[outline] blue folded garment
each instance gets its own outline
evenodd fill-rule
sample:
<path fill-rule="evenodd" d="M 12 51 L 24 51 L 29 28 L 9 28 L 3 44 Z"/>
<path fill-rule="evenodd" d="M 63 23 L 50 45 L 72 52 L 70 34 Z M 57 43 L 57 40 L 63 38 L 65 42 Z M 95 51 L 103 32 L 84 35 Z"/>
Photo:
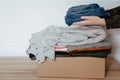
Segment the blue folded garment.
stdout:
<path fill-rule="evenodd" d="M 82 21 L 81 16 L 98 16 L 102 18 L 107 17 L 111 16 L 110 15 L 110 14 L 105 12 L 104 8 L 99 6 L 98 4 L 90 4 L 88 5 L 84 5 L 76 6 L 69 8 L 69 9 L 66 14 L 65 19 L 65 21 L 68 26 L 72 25 L 73 21 L 74 22 Z"/>

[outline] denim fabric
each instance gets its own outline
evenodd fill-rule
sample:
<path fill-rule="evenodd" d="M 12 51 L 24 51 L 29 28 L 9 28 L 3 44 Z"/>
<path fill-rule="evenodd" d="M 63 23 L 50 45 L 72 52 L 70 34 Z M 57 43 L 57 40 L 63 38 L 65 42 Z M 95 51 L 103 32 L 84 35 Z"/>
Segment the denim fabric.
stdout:
<path fill-rule="evenodd" d="M 69 9 L 66 14 L 65 19 L 65 21 L 68 26 L 72 25 L 73 21 L 74 22 L 82 21 L 81 16 L 98 16 L 102 18 L 105 17 L 109 17 L 110 15 L 109 14 L 105 12 L 104 8 L 99 6 L 98 4 L 91 4 L 87 5 L 84 5 L 76 6 L 69 8 Z"/>

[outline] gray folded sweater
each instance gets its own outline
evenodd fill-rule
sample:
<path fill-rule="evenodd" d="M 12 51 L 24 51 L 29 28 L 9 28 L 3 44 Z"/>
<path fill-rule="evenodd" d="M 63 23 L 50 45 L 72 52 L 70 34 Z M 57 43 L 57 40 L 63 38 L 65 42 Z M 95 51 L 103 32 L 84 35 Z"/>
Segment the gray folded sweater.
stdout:
<path fill-rule="evenodd" d="M 111 42 L 104 40 L 103 41 L 95 43 L 92 43 L 80 45 L 70 45 L 66 46 L 68 47 L 68 52 L 74 50 L 80 49 L 93 48 L 106 47 L 111 47 L 112 49 L 112 45 Z"/>
<path fill-rule="evenodd" d="M 36 57 L 38 62 L 40 63 L 44 61 L 46 57 L 50 58 L 51 61 L 54 61 L 55 55 L 54 50 L 54 46 L 57 45 L 80 45 L 92 43 L 96 43 L 101 41 L 105 39 L 106 37 L 106 33 L 102 27 L 98 26 L 79 26 L 63 27 L 54 26 L 50 26 L 45 29 L 39 32 L 32 34 L 32 38 L 30 40 L 30 45 L 27 51 L 27 54 L 34 54 Z"/>

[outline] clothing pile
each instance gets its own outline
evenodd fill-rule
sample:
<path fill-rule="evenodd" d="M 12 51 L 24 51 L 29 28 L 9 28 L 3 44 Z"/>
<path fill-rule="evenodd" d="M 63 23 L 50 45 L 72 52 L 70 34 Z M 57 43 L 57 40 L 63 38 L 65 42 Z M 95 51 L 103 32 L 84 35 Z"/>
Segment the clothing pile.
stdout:
<path fill-rule="evenodd" d="M 80 45 L 76 45 L 72 46 L 70 45 L 66 46 L 66 49 L 65 46 L 61 48 L 60 46 L 56 46 L 58 47 L 54 49 L 57 51 L 55 53 L 56 57 L 91 57 L 106 58 L 111 52 L 112 46 L 110 42 L 106 41 L 101 41 L 101 42 L 89 44 Z"/>
<path fill-rule="evenodd" d="M 72 23 L 76 21 L 80 21 L 80 18 L 81 14 L 84 15 L 91 14 L 95 15 L 96 14 L 101 17 L 110 16 L 106 13 L 105 13 L 103 8 L 97 8 L 100 7 L 96 4 L 92 4 L 88 5 L 76 6 L 69 9 L 66 15 L 65 19 L 67 23 L 70 27 L 54 26 L 55 25 L 49 26 L 43 30 L 39 32 L 35 33 L 33 33 L 31 38 L 30 41 L 30 45 L 27 51 L 27 54 L 29 54 L 29 57 L 34 60 L 35 59 L 40 63 L 44 62 L 46 57 L 53 61 L 55 60 L 55 57 L 68 57 L 66 56 L 73 57 L 81 56 L 100 57 L 107 57 L 107 56 L 111 51 L 111 43 L 105 40 L 107 36 L 106 31 L 100 26 L 75 26 L 71 25 Z M 71 16 L 75 16 L 79 17 L 79 19 L 77 19 Z M 60 50 L 63 49 L 63 51 Z M 102 11 L 99 11 L 100 10 Z"/>

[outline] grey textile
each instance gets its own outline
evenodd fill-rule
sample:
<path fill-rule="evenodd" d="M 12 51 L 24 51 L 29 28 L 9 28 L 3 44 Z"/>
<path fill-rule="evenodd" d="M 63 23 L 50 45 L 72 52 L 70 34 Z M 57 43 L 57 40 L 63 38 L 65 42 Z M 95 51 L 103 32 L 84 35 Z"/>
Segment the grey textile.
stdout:
<path fill-rule="evenodd" d="M 112 45 L 111 42 L 105 40 L 97 43 L 88 44 L 78 45 L 68 45 L 68 52 L 74 50 L 79 49 L 92 48 L 107 47 L 111 47 L 112 49 Z"/>
<path fill-rule="evenodd" d="M 54 25 L 50 26 L 49 26 L 45 29 L 39 32 L 32 34 L 32 36 L 30 40 L 30 45 L 27 51 L 26 50 L 27 54 L 32 54 L 36 56 L 38 63 L 42 63 L 45 59 L 47 57 L 52 61 L 54 61 L 55 57 L 54 48 L 55 45 L 80 45 L 84 44 L 93 43 L 99 42 L 105 39 L 106 37 L 106 33 L 104 29 L 102 27 L 98 26 L 81 26 L 65 27 L 52 26 Z"/>

